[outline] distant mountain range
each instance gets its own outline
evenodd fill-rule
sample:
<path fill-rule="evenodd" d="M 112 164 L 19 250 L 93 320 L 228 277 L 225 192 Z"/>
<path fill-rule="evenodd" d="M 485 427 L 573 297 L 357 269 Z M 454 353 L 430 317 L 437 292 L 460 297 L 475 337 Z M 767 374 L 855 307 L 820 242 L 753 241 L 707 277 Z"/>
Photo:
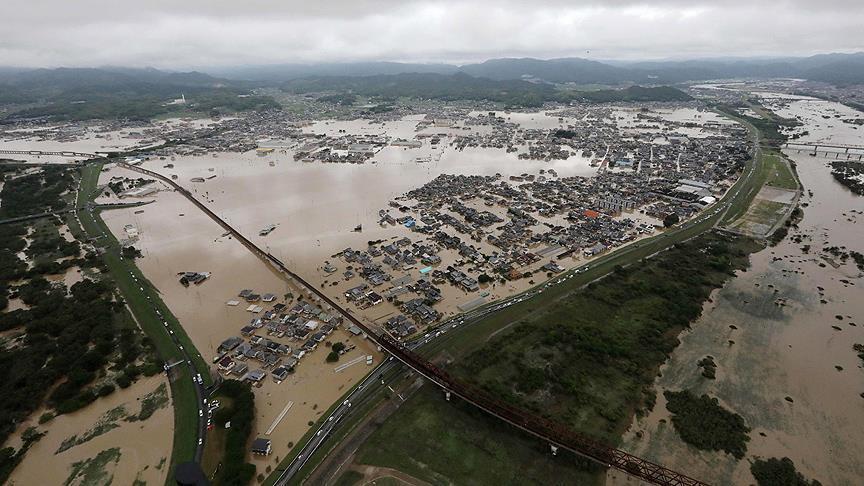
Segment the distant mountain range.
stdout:
<path fill-rule="evenodd" d="M 315 76 L 361 76 L 418 73 L 452 74 L 462 72 L 473 76 L 499 80 L 534 79 L 557 83 L 598 84 L 665 84 L 714 79 L 740 78 L 791 77 L 841 84 L 864 84 L 864 52 L 850 54 L 825 54 L 802 58 L 740 59 L 718 59 L 671 61 L 631 62 L 613 61 L 603 62 L 577 58 L 548 59 L 518 58 L 492 59 L 481 63 L 461 65 L 378 62 L 312 64 L 288 64 L 211 69 L 207 69 L 208 73 L 228 79 L 273 82 Z"/>
<path fill-rule="evenodd" d="M 162 71 L 151 68 L 140 69 L 107 67 L 105 68 L 69 68 L 18 70 L 0 70 L 0 102 L 11 103 L 24 103 L 42 100 L 62 101 L 85 100 L 101 97 L 108 93 L 124 93 L 130 96 L 146 95 L 151 96 L 170 96 L 179 97 L 181 91 L 192 91 L 219 88 L 238 83 L 219 79 L 203 73 L 195 72 L 179 73 Z"/>
<path fill-rule="evenodd" d="M 190 101 L 186 109 L 210 114 L 279 106 L 270 96 L 249 96 L 255 87 L 275 87 L 299 93 L 334 91 L 350 95 L 377 97 L 381 101 L 400 96 L 448 100 L 461 99 L 498 101 L 508 106 L 538 106 L 547 101 L 668 101 L 688 99 L 686 93 L 668 86 L 689 81 L 738 78 L 801 78 L 838 84 L 864 84 L 864 53 L 829 54 L 800 58 L 750 59 L 631 62 L 612 61 L 602 62 L 578 58 L 548 59 L 516 58 L 494 59 L 480 63 L 463 65 L 380 62 L 321 64 L 298 64 L 212 69 L 207 72 L 178 72 L 122 67 L 37 69 L 0 68 L 0 104 L 13 107 L 1 118 L 6 120 L 43 117 L 58 119 L 120 118 L 150 118 L 176 109 L 166 103 L 183 95 Z M 600 85 L 616 89 L 601 89 L 584 85 Z"/>
<path fill-rule="evenodd" d="M 44 98 L 64 92 L 77 95 L 103 90 L 157 93 L 175 93 L 180 89 L 209 89 L 225 87 L 243 88 L 279 84 L 286 81 L 307 78 L 373 76 L 384 76 L 402 74 L 430 74 L 447 75 L 462 74 L 499 81 L 529 80 L 537 82 L 614 85 L 664 85 L 713 79 L 790 77 L 840 84 L 864 84 L 864 51 L 853 54 L 827 54 L 798 58 L 746 59 L 722 59 L 634 62 L 610 61 L 603 62 L 577 58 L 542 59 L 524 58 L 509 58 L 493 59 L 480 63 L 460 65 L 383 62 L 328 63 L 316 64 L 288 64 L 208 69 L 204 72 L 171 72 L 148 68 L 143 69 L 119 67 L 35 69 L 0 68 L 0 102 L 21 95 Z"/>

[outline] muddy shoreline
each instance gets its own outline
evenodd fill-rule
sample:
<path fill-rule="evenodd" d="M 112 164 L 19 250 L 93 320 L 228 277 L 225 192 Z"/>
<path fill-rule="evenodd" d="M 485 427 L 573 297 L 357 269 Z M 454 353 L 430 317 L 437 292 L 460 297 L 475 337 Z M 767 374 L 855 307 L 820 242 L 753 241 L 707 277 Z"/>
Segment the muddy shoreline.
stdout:
<path fill-rule="evenodd" d="M 754 458 L 790 457 L 802 474 L 826 484 L 858 484 L 864 473 L 859 452 L 864 435 L 864 371 L 851 345 L 864 340 L 864 303 L 861 299 L 861 273 L 851 260 L 842 263 L 823 250 L 830 245 L 860 251 L 864 201 L 832 180 L 827 160 L 794 150 L 784 151 L 795 164 L 805 191 L 801 199 L 803 218 L 781 243 L 751 255 L 751 267 L 714 293 L 701 318 L 681 338 L 681 344 L 662 368 L 656 383 L 657 402 L 651 414 L 635 421 L 623 440 L 623 449 L 714 484 L 751 484 L 750 463 Z M 724 407 L 741 415 L 752 429 L 746 457 L 738 462 L 728 453 L 698 451 L 682 442 L 670 422 L 662 391 L 686 389 L 717 397 Z M 838 120 L 821 116 L 838 112 L 851 117 L 856 112 L 832 102 L 778 103 L 773 107 L 781 116 L 798 117 L 806 124 L 798 129 L 810 132 L 798 140 L 852 144 L 859 136 Z M 716 380 L 704 379 L 696 361 L 711 355 L 717 364 Z M 609 479 L 612 485 L 627 482 Z"/>

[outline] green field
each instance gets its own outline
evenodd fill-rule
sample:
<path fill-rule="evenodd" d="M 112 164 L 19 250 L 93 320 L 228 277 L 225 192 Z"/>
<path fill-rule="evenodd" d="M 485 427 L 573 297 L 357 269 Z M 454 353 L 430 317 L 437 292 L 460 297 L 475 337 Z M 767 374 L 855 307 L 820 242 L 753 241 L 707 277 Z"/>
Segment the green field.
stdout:
<path fill-rule="evenodd" d="M 746 213 L 734 221 L 728 228 L 755 237 L 768 237 L 772 230 L 786 215 L 789 208 L 789 204 L 769 200 L 765 199 L 757 198 L 751 204 Z"/>
<path fill-rule="evenodd" d="M 461 485 L 494 484 L 548 485 L 559 484 L 601 484 L 603 480 L 596 475 L 597 467 L 564 454 L 553 458 L 547 446 L 502 422 L 492 419 L 466 403 L 446 402 L 440 390 L 427 384 L 413 396 L 371 436 L 359 451 L 357 462 L 391 467 L 433 484 L 456 484 Z"/>
<path fill-rule="evenodd" d="M 765 154 L 763 158 L 765 166 L 766 179 L 765 183 L 771 186 L 794 190 L 799 188 L 798 181 L 789 163 L 782 154 L 774 151 L 770 151 Z"/>
<path fill-rule="evenodd" d="M 148 282 L 132 260 L 120 257 L 119 244 L 95 210 L 92 214 L 84 209 L 88 201 L 94 197 L 102 164 L 89 164 L 82 169 L 82 178 L 77 199 L 78 214 L 83 228 L 79 227 L 75 218 L 69 218 L 71 231 L 83 230 L 90 238 L 96 238 L 95 244 L 103 249 L 102 257 L 112 277 L 144 332 L 152 341 L 161 359 L 169 363 L 182 358 L 182 354 L 174 344 L 160 318 L 153 309 L 155 305 L 183 344 L 193 357 L 195 366 L 205 380 L 210 380 L 207 364 L 197 352 L 177 320 L 161 300 L 157 289 Z M 198 418 L 198 405 L 192 377 L 187 367 L 180 366 L 174 369 L 174 379 L 171 384 L 175 423 L 173 449 L 167 483 L 173 476 L 173 469 L 176 465 L 193 459 L 196 445 Z M 138 279 L 133 281 L 133 275 Z"/>
<path fill-rule="evenodd" d="M 566 296 L 553 305 L 540 308 L 519 316 L 511 327 L 497 334 L 460 362 L 454 371 L 463 378 L 483 387 L 509 402 L 564 423 L 572 429 L 587 433 L 607 443 L 616 443 L 631 419 L 633 413 L 651 407 L 654 399 L 652 387 L 657 368 L 678 344 L 677 335 L 700 315 L 703 302 L 714 288 L 721 286 L 734 271 L 746 267 L 748 254 L 757 247 L 749 239 L 709 234 L 678 245 L 650 260 L 617 270 L 602 280 Z"/>
<path fill-rule="evenodd" d="M 574 289 L 544 298 L 552 300 L 545 303 L 532 301 L 488 318 L 498 326 L 481 323 L 460 332 L 450 346 L 435 346 L 440 358 L 456 358 L 449 371 L 507 401 L 560 422 L 577 431 L 615 445 L 634 414 L 654 406 L 653 380 L 659 367 L 678 343 L 676 335 L 701 313 L 702 302 L 736 270 L 746 266 L 749 253 L 759 247 L 752 239 L 711 233 L 681 244 L 655 257 L 618 270 L 583 289 Z M 544 444 L 460 402 L 445 403 L 438 390 L 430 386 L 408 401 L 360 448 L 357 463 L 391 467 L 436 484 L 571 484 L 576 474 L 580 485 L 602 478 L 579 467 L 568 453 L 552 458 Z M 491 477 L 477 475 L 477 470 L 494 471 Z M 492 328 L 502 330 L 490 337 Z"/>

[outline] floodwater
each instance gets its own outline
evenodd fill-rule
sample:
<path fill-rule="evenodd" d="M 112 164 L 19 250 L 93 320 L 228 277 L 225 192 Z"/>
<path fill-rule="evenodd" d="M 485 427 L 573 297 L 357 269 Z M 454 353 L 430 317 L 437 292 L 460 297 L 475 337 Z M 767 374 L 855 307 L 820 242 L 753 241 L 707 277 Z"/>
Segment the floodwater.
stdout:
<path fill-rule="evenodd" d="M 241 289 L 253 289 L 260 293 L 272 293 L 280 297 L 289 292 L 299 296 L 298 289 L 292 287 L 235 239 L 223 236 L 223 229 L 180 195 L 170 191 L 162 191 L 154 203 L 143 206 L 105 211 L 102 215 L 112 232 L 119 237 L 125 237 L 124 225 L 133 223 L 141 234 L 135 246 L 145 255 L 136 263 L 147 278 L 160 292 L 163 300 L 178 319 L 202 356 L 209 363 L 217 354 L 216 349 L 224 339 L 240 334 L 239 329 L 247 324 L 254 315 L 245 311 L 245 305 L 229 306 L 225 302 L 236 298 Z M 302 359 L 295 374 L 280 384 L 274 383 L 268 375 L 260 388 L 253 388 L 256 396 L 256 412 L 255 435 L 272 439 L 274 454 L 266 458 L 257 458 L 262 471 L 266 463 L 276 467 L 276 457 L 287 455 L 289 442 L 297 442 L 308 429 L 308 422 L 315 419 L 370 370 L 364 361 L 337 374 L 333 372 L 333 365 L 324 361 L 329 349 L 322 346 Z M 372 355 L 377 363 L 382 356 L 368 341 L 349 335 L 340 329 L 330 336 L 329 341 L 345 341 L 356 346 L 355 350 L 341 356 L 340 364 L 362 355 Z M 182 287 L 176 273 L 185 271 L 212 272 L 211 277 L 201 284 Z M 294 405 L 269 436 L 264 433 L 290 400 Z M 101 175 L 106 180 L 122 169 L 113 169 Z M 257 367 L 250 363 L 250 369 Z"/>
<path fill-rule="evenodd" d="M 327 278 L 320 269 L 328 259 L 344 272 L 344 263 L 330 256 L 347 247 L 365 248 L 368 241 L 406 236 L 417 242 L 418 235 L 401 226 L 382 228 L 378 223 L 378 210 L 387 207 L 388 202 L 444 173 L 476 174 L 480 175 L 538 173 L 542 169 L 555 169 L 560 177 L 595 174 L 589 158 L 578 155 L 555 161 L 522 160 L 503 149 L 469 148 L 458 152 L 443 139 L 437 148 L 425 141 L 420 148 L 386 147 L 365 164 L 306 163 L 293 160 L 293 150 L 279 150 L 265 157 L 251 153 L 177 157 L 173 160 L 148 160 L 142 166 L 174 178 L 236 229 L 310 281 L 323 282 Z M 105 211 L 102 216 L 115 236 L 125 238 L 125 225 L 135 225 L 140 235 L 135 245 L 144 255 L 137 263 L 149 281 L 153 283 L 207 362 L 211 362 L 220 343 L 246 325 L 252 316 L 243 306 L 226 306 L 243 288 L 273 294 L 299 293 L 238 242 L 224 235 L 224 230 L 176 192 L 164 190 L 141 199 L 156 201 L 149 205 Z M 302 359 L 295 374 L 280 385 L 265 377 L 262 387 L 256 389 L 256 435 L 262 436 L 290 401 L 294 404 L 272 433 L 274 455 L 255 461 L 275 466 L 277 456 L 282 458 L 308 429 L 308 422 L 315 419 L 370 370 L 363 361 L 338 374 L 324 361 L 327 351 L 324 346 Z M 395 122 L 373 123 L 364 120 L 344 121 L 318 121 L 304 128 L 311 133 L 387 134 L 395 138 L 413 139 L 420 117 L 410 117 Z M 381 358 L 369 343 L 338 330 L 329 340 L 347 340 L 358 348 L 340 359 L 341 364 L 364 354 Z M 459 304 L 476 298 L 445 284 L 443 310 L 452 313 Z M 200 285 L 180 286 L 176 273 L 186 271 L 211 272 L 211 277 Z M 532 282 L 527 279 L 486 289 L 493 298 L 527 288 Z M 377 321 L 396 311 L 388 302 L 358 315 L 368 321 Z M 558 125 L 557 117 L 541 114 L 507 114 L 530 123 Z M 137 178 L 141 175 L 114 166 L 101 175 L 100 184 L 115 176 Z M 428 133 L 460 132 L 459 124 L 448 127 L 428 127 L 421 129 Z M 325 289 L 338 300 L 347 283 Z M 272 224 L 277 228 L 266 236 L 259 236 L 259 231 Z M 205 182 L 192 182 L 192 178 L 203 178 Z M 351 231 L 362 224 L 363 232 Z"/>
<path fill-rule="evenodd" d="M 662 369 L 656 384 L 657 404 L 647 418 L 636 420 L 624 439 L 624 449 L 713 484 L 753 484 L 749 463 L 756 457 L 790 457 L 800 472 L 825 484 L 858 485 L 864 476 L 861 446 L 864 441 L 864 375 L 861 360 L 852 349 L 853 343 L 864 343 L 864 305 L 861 273 L 850 259 L 844 263 L 821 250 L 826 247 L 836 246 L 858 251 L 864 250 L 864 200 L 833 180 L 827 159 L 788 149 L 786 153 L 795 162 L 804 190 L 801 200 L 804 218 L 781 244 L 752 254 L 750 267 L 713 294 L 700 319 L 681 337 L 682 343 Z M 752 430 L 746 458 L 738 461 L 726 453 L 698 451 L 680 441 L 671 424 L 662 391 L 686 388 L 718 397 L 723 406 L 741 415 Z M 861 145 L 862 135 L 839 118 L 862 118 L 863 114 L 836 103 L 799 98 L 789 104 L 773 96 L 769 106 L 783 116 L 798 117 L 806 124 L 796 130 L 810 132 L 799 140 Z M 704 379 L 696 362 L 710 354 L 718 366 L 716 380 Z M 618 475 L 610 484 L 629 483 Z M 792 240 L 797 234 L 803 239 L 798 244 Z"/>
<path fill-rule="evenodd" d="M 44 127 L 10 130 L 0 133 L 0 149 L 6 150 L 69 151 L 88 153 L 123 150 L 127 150 L 160 144 L 165 140 L 144 136 L 142 132 L 146 128 L 157 128 L 174 129 L 181 127 L 202 128 L 216 122 L 209 119 L 191 119 L 169 118 L 152 122 L 149 126 L 116 128 L 99 126 L 86 123 L 72 123 L 50 127 Z M 45 163 L 60 163 L 83 159 L 49 155 L 16 154 L 4 156 L 17 160 Z"/>
<path fill-rule="evenodd" d="M 168 386 L 164 374 L 142 379 L 126 389 L 120 389 L 77 412 L 56 417 L 50 422 L 41 426 L 36 422 L 43 411 L 38 411 L 17 429 L 21 431 L 32 425 L 48 433 L 33 445 L 9 477 L 9 484 L 22 486 L 52 484 L 62 484 L 71 476 L 73 463 L 93 458 L 103 451 L 119 447 L 119 460 L 109 462 L 104 468 L 106 476 L 94 482 L 82 482 L 80 478 L 70 484 L 132 484 L 137 479 L 153 485 L 165 483 L 173 437 L 173 414 L 170 403 L 157 410 L 148 419 L 139 421 L 111 420 L 117 427 L 58 453 L 62 443 L 74 435 L 80 439 L 93 430 L 100 418 L 108 411 L 123 406 L 129 415 L 140 413 L 140 401 L 143 396 L 155 390 L 161 385 Z"/>
<path fill-rule="evenodd" d="M 416 242 L 418 236 L 402 226 L 382 228 L 378 223 L 378 209 L 387 208 L 388 202 L 444 173 L 487 175 L 538 174 L 541 169 L 554 169 L 561 177 L 594 175 L 598 169 L 590 166 L 591 158 L 576 153 L 564 160 L 541 161 L 518 159 L 518 152 L 507 153 L 505 149 L 471 147 L 456 151 L 445 138 L 436 148 L 426 140 L 420 148 L 384 147 L 366 164 L 305 163 L 294 161 L 292 149 L 277 151 L 265 157 L 251 152 L 240 154 L 222 154 L 217 158 L 209 156 L 178 156 L 170 169 L 166 160 L 145 161 L 143 167 L 176 178 L 177 182 L 190 190 L 229 223 L 306 278 L 319 280 L 323 273 L 319 270 L 327 260 L 340 266 L 331 256 L 348 247 L 365 248 L 368 241 L 407 236 Z M 394 138 L 413 139 L 421 117 L 407 117 L 401 120 L 371 123 L 366 120 L 338 121 L 317 121 L 303 129 L 310 133 L 327 134 L 388 135 Z M 507 113 L 500 116 L 527 126 L 554 128 L 575 120 L 565 117 L 560 122 L 555 112 L 545 113 Z M 713 114 L 692 109 L 659 110 L 655 115 L 677 121 L 716 121 Z M 459 133 L 464 127 L 464 120 L 447 127 L 427 126 L 420 133 Z M 462 293 L 456 293 L 442 305 L 454 313 L 457 305 L 475 298 Z M 508 292 L 523 290 L 530 286 L 527 281 L 508 285 Z M 196 238 L 202 243 L 214 240 L 214 235 L 202 238 L 186 229 L 187 239 Z M 258 236 L 258 231 L 272 224 L 278 227 L 266 237 Z M 344 286 L 327 289 L 331 296 L 339 297 Z M 111 174 L 139 177 L 129 172 L 112 170 Z M 627 113 L 635 119 L 635 111 L 609 110 L 614 113 Z M 560 262 L 569 269 L 579 260 Z M 641 219 L 637 213 L 621 216 Z M 370 319 L 382 314 L 376 308 Z M 190 182 L 194 178 L 204 178 L 204 182 Z M 172 235 L 171 242 L 185 237 Z M 351 231 L 360 224 L 362 232 Z M 147 212 L 162 211 L 152 206 Z M 169 222 L 174 231 L 181 229 Z M 418 159 L 430 161 L 417 164 Z"/>

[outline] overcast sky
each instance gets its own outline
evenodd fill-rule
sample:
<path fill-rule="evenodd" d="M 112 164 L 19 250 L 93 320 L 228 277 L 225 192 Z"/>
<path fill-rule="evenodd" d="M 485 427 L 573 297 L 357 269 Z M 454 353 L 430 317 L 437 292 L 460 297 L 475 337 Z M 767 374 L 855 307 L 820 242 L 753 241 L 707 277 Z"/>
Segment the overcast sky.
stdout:
<path fill-rule="evenodd" d="M 118 65 L 175 68 L 300 62 L 369 60 L 469 62 L 496 57 L 527 56 L 547 58 L 572 56 L 599 59 L 640 59 L 736 56 L 799 55 L 864 50 L 864 0 L 530 0 L 431 1 L 427 0 L 0 0 L 0 66 L 85 66 Z"/>

